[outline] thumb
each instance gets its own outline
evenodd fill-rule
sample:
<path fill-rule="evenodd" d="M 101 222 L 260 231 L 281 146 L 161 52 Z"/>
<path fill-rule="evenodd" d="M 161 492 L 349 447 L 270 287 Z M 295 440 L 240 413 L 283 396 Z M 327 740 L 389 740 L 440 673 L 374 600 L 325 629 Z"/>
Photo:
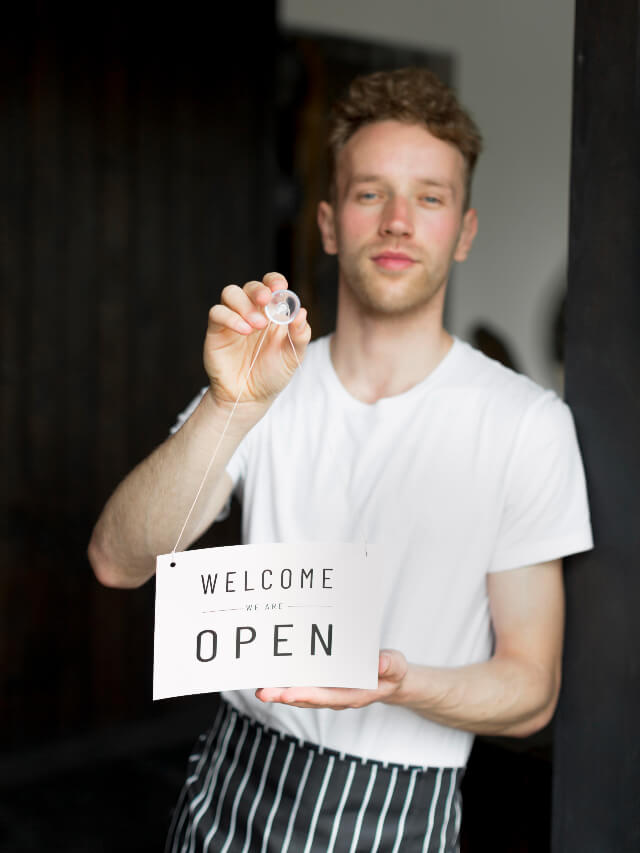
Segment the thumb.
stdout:
<path fill-rule="evenodd" d="M 396 677 L 401 677 L 404 666 L 404 657 L 400 653 L 393 650 L 386 649 L 381 651 L 379 657 L 379 676 L 389 679 Z"/>

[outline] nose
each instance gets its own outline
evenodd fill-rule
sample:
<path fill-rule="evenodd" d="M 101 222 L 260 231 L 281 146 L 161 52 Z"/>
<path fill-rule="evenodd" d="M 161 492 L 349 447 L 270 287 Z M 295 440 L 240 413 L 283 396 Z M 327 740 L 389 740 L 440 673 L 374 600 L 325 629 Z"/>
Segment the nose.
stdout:
<path fill-rule="evenodd" d="M 380 224 L 380 232 L 382 236 L 392 236 L 399 237 L 412 235 L 413 231 L 413 221 L 411 209 L 407 199 L 397 195 L 389 198 L 385 205 Z"/>

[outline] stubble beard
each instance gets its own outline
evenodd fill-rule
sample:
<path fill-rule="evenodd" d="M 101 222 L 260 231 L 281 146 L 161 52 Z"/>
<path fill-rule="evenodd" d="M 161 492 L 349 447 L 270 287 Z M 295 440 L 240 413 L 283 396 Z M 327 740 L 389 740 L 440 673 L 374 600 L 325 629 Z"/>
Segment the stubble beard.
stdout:
<path fill-rule="evenodd" d="M 345 287 L 364 312 L 372 316 L 385 317 L 403 317 L 415 311 L 426 308 L 440 292 L 446 282 L 446 277 L 432 275 L 423 262 L 414 264 L 411 268 L 396 272 L 383 271 L 374 267 L 368 254 L 351 259 L 347 258 L 340 266 L 340 277 Z"/>

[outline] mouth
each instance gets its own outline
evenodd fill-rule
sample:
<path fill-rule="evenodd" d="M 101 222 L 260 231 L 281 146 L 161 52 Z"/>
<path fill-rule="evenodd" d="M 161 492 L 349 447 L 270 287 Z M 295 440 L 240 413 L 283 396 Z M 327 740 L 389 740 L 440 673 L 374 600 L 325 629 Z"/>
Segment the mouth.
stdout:
<path fill-rule="evenodd" d="M 372 261 L 380 268 L 390 270 L 405 270 L 413 265 L 417 262 L 408 255 L 402 252 L 396 252 L 387 250 L 376 254 L 371 257 Z"/>

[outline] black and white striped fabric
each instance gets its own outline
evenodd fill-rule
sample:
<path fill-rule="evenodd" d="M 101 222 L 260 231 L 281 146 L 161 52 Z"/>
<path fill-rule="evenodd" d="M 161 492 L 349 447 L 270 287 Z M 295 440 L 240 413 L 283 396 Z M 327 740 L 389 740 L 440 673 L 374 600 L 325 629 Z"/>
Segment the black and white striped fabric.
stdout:
<path fill-rule="evenodd" d="M 461 812 L 459 789 L 463 768 L 437 768 L 407 767 L 362 759 L 316 746 L 268 729 L 222 702 L 216 720 L 208 734 L 202 736 L 189 760 L 189 774 L 175 810 L 165 853 L 337 853 L 453 853 L 457 851 Z"/>

